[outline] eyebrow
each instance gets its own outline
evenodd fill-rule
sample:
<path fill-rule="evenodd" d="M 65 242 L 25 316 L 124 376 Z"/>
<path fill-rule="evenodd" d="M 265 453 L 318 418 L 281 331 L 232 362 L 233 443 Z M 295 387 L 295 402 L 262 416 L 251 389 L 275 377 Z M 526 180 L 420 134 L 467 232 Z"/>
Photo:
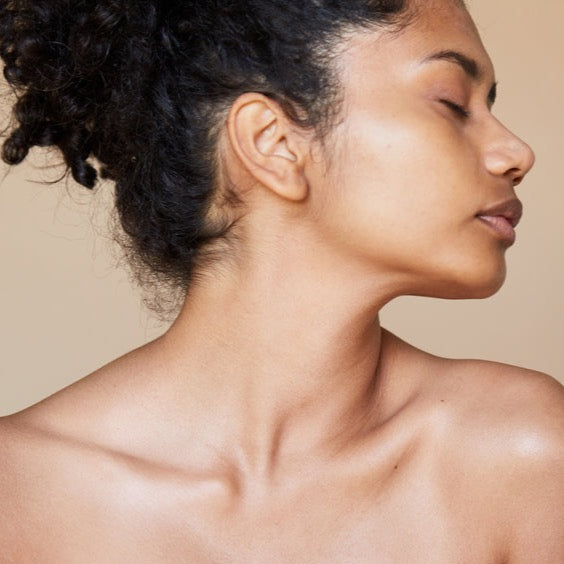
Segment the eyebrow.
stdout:
<path fill-rule="evenodd" d="M 435 61 L 447 61 L 456 64 L 462 68 L 467 75 L 475 82 L 480 82 L 483 78 L 485 73 L 478 63 L 473 59 L 462 53 L 454 50 L 443 50 L 432 54 L 423 59 L 422 63 L 427 63 Z M 493 105 L 497 96 L 497 82 L 494 82 L 488 94 L 488 100 L 491 105 Z"/>

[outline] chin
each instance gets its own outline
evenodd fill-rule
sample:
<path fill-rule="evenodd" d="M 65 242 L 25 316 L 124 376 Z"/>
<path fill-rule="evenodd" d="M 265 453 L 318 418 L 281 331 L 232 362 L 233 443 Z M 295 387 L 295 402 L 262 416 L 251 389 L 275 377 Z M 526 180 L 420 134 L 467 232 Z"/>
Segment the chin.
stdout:
<path fill-rule="evenodd" d="M 506 278 L 506 271 L 504 267 L 504 270 L 479 277 L 474 275 L 460 281 L 453 286 L 453 295 L 449 297 L 452 299 L 485 299 L 494 295 L 500 290 L 504 283 Z"/>
<path fill-rule="evenodd" d="M 471 271 L 444 274 L 441 278 L 429 282 L 424 290 L 420 290 L 415 295 L 445 299 L 483 299 L 488 298 L 494 295 L 500 290 L 504 283 L 506 278 L 506 272 L 505 263 L 502 268 L 501 266 L 491 270 L 483 270 L 475 269 Z"/>
<path fill-rule="evenodd" d="M 494 283 L 486 284 L 472 288 L 468 289 L 465 295 L 461 295 L 458 299 L 485 299 L 493 296 L 500 290 L 504 283 L 505 279 L 503 279 Z"/>

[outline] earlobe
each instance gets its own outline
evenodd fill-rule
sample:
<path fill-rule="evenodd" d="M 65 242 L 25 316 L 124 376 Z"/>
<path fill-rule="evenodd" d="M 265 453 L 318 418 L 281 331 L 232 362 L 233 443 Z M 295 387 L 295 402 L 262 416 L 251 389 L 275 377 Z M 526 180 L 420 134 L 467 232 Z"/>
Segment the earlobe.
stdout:
<path fill-rule="evenodd" d="M 228 133 L 230 144 L 240 163 L 251 176 L 261 185 L 285 199 L 293 201 L 303 201 L 308 195 L 308 186 L 304 172 L 305 154 L 304 139 L 290 121 L 277 103 L 264 95 L 256 93 L 247 93 L 238 98 L 232 106 L 228 121 Z"/>

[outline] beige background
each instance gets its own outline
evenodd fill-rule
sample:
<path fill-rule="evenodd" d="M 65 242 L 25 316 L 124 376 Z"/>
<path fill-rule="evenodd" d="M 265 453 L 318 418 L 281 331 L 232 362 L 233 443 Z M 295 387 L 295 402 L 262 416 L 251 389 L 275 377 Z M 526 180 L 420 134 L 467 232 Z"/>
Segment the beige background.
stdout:
<path fill-rule="evenodd" d="M 500 84 L 495 113 L 533 146 L 537 154 L 537 165 L 519 191 L 527 212 L 518 232 L 518 244 L 508 253 L 509 277 L 504 289 L 491 300 L 460 302 L 404 298 L 388 306 L 382 316 L 383 324 L 414 344 L 443 356 L 493 359 L 542 370 L 564 381 L 564 195 L 561 166 L 564 155 L 564 65 L 564 35 L 560 29 L 564 18 L 563 0 L 468 0 L 495 66 Z M 46 155 L 35 153 L 31 164 L 12 169 L 0 185 L 0 415 L 21 409 L 77 379 L 165 330 L 142 309 L 138 291 L 130 285 L 126 271 L 116 267 L 118 256 L 106 236 L 109 188 L 103 188 L 94 196 L 70 183 L 47 186 L 29 181 L 56 178 L 57 170 L 46 168 Z"/>

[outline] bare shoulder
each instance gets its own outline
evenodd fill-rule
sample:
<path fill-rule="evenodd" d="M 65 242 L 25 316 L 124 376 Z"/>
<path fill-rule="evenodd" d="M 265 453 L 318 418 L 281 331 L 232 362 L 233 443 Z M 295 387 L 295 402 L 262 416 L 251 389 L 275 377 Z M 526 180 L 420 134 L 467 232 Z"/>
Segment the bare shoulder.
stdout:
<path fill-rule="evenodd" d="M 71 434 L 67 436 L 45 426 L 38 425 L 33 417 L 16 415 L 0 418 L 0 502 L 2 509 L 2 518 L 0 522 L 0 545 L 2 549 L 1 562 L 36 562 L 37 554 L 63 548 L 69 535 L 87 544 L 88 533 L 102 526 L 100 505 L 104 504 L 114 510 L 111 501 L 117 499 L 116 492 L 122 489 L 125 464 L 117 465 L 115 459 L 103 450 Z"/>
<path fill-rule="evenodd" d="M 47 433 L 29 426 L 16 415 L 0 417 L 0 495 L 3 509 L 21 507 L 25 500 L 34 496 L 30 487 L 37 484 L 33 477 L 39 478 L 44 486 L 50 478 L 47 468 L 51 469 L 51 475 L 56 474 L 55 454 L 57 442 Z"/>
<path fill-rule="evenodd" d="M 0 422 L 0 501 L 3 516 L 0 522 L 0 546 L 7 547 L 13 547 L 27 518 L 23 514 L 22 509 L 26 501 L 33 495 L 27 486 L 26 474 L 34 467 L 30 453 L 32 446 L 25 436 L 13 422 L 10 417 L 1 417 Z"/>
<path fill-rule="evenodd" d="M 453 392 L 460 391 L 460 417 L 470 418 L 475 425 L 471 427 L 495 430 L 507 438 L 506 448 L 500 451 L 519 455 L 522 460 L 530 459 L 535 461 L 541 456 L 560 456 L 564 454 L 562 450 L 564 437 L 564 386 L 554 378 L 544 373 L 495 362 L 443 360 L 444 377 L 439 380 L 439 385 Z"/>
<path fill-rule="evenodd" d="M 464 524 L 483 523 L 493 536 L 492 542 L 500 556 L 499 560 L 511 563 L 530 562 L 564 562 L 564 388 L 555 378 L 542 373 L 500 363 L 474 360 L 455 360 L 436 357 L 409 345 L 392 335 L 386 334 L 390 363 L 402 369 L 394 371 L 408 381 L 411 396 L 416 397 L 429 456 L 435 461 L 434 474 L 438 482 L 438 488 L 463 517 Z"/>
<path fill-rule="evenodd" d="M 564 562 L 564 388 L 556 379 L 542 373 L 497 363 L 478 361 L 443 361 L 444 376 L 438 379 L 438 389 L 456 406 L 453 410 L 457 440 L 452 443 L 461 463 L 472 478 L 469 484 L 475 491 L 486 492 L 490 499 L 482 508 L 482 512 L 495 510 L 502 533 L 508 562 Z"/>
<path fill-rule="evenodd" d="M 23 458 L 29 454 L 30 445 L 25 436 L 17 424 L 13 421 L 13 417 L 5 416 L 7 417 L 0 417 L 0 495 L 3 506 L 10 495 L 15 492 L 15 478 L 20 469 L 20 463 Z"/>
<path fill-rule="evenodd" d="M 558 380 L 546 374 L 502 363 L 477 360 L 457 360 L 438 357 L 417 349 L 386 332 L 387 347 L 391 350 L 390 356 L 403 359 L 395 364 L 402 367 L 401 371 L 415 374 L 411 388 L 426 401 L 443 403 L 445 410 L 470 429 L 486 431 L 487 429 L 516 434 L 524 433 L 530 436 L 544 437 L 543 445 L 547 448 L 561 448 L 564 429 L 564 388 Z M 541 447 L 541 442 L 536 446 Z"/>

